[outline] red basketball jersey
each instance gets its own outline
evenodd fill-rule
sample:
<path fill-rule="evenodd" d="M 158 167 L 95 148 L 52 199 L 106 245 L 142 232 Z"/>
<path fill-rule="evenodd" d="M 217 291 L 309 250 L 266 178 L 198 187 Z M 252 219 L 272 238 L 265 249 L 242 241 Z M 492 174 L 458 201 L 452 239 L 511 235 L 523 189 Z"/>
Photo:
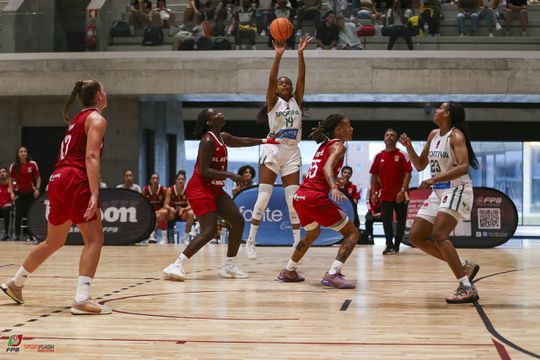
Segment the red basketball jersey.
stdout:
<path fill-rule="evenodd" d="M 169 188 L 171 191 L 171 204 L 170 202 L 171 207 L 173 207 L 178 211 L 183 208 L 186 208 L 188 205 L 187 197 L 185 194 L 185 189 L 180 193 L 179 193 L 176 188 L 174 184 Z"/>
<path fill-rule="evenodd" d="M 62 141 L 56 165 L 56 168 L 65 167 L 67 166 L 76 167 L 86 171 L 86 165 L 85 161 L 87 140 L 87 135 L 85 129 L 85 123 L 88 116 L 97 110 L 94 108 L 88 108 L 80 111 L 70 122 L 67 129 L 66 135 Z M 100 157 L 103 150 L 103 141 L 102 139 Z"/>
<path fill-rule="evenodd" d="M 148 199 L 153 206 L 156 211 L 162 208 L 164 204 L 166 189 L 165 187 L 159 184 L 157 192 L 152 192 L 152 188 L 148 185 L 144 186 L 142 194 Z"/>
<path fill-rule="evenodd" d="M 313 190 L 327 193 L 330 191 L 330 187 L 324 175 L 323 169 L 329 157 L 329 147 L 335 143 L 342 141 L 338 139 L 333 139 L 322 144 L 318 149 L 312 161 L 312 164 L 307 176 L 301 186 L 301 188 Z M 333 168 L 334 177 L 336 178 L 343 163 L 343 159 Z"/>
<path fill-rule="evenodd" d="M 215 149 L 213 154 L 210 167 L 213 169 L 224 172 L 228 171 L 227 170 L 227 158 L 228 154 L 226 145 L 220 140 L 210 131 L 206 134 L 210 134 L 213 140 L 215 145 Z M 216 187 L 222 188 L 225 184 L 226 178 L 219 179 L 215 179 L 205 178 L 200 174 L 199 167 L 199 156 L 197 158 L 193 174 L 193 178 L 195 178 L 204 184 Z"/>

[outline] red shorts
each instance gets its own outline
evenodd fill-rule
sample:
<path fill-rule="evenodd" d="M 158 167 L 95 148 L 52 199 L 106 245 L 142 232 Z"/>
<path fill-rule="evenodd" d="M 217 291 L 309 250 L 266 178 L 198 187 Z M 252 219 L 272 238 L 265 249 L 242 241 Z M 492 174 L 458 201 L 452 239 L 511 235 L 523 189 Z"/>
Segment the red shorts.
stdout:
<path fill-rule="evenodd" d="M 221 187 L 210 186 L 201 182 L 193 176 L 188 183 L 185 192 L 188 201 L 192 209 L 194 214 L 198 217 L 207 213 L 217 211 L 217 199 L 223 195 L 228 196 Z"/>
<path fill-rule="evenodd" d="M 86 172 L 81 169 L 73 167 L 62 167 L 54 171 L 49 181 L 48 190 L 50 206 L 48 221 L 53 225 L 60 225 L 69 220 L 74 224 L 87 222 L 84 218 L 84 214 L 88 206 L 91 195 L 88 179 Z M 90 221 L 97 219 L 97 212 L 93 217 Z"/>
<path fill-rule="evenodd" d="M 346 224 L 344 216 L 339 207 L 332 202 L 325 193 L 304 189 L 299 189 L 296 193 L 293 199 L 293 205 L 298 215 L 302 227 L 309 231 L 313 229 L 318 224 L 325 227 L 330 227 L 336 225 Z"/>

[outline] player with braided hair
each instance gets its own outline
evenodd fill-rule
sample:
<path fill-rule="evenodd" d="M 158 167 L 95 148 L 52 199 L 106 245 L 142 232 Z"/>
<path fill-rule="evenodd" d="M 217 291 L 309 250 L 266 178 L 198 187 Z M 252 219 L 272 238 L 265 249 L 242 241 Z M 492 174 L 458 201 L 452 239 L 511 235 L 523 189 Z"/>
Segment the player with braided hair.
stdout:
<path fill-rule="evenodd" d="M 341 272 L 342 266 L 352 252 L 359 237 L 359 230 L 339 208 L 328 198 L 328 193 L 331 192 L 332 201 L 342 202 L 345 198 L 343 193 L 339 190 L 336 178 L 343 163 L 345 152 L 344 142 L 352 139 L 353 130 L 347 117 L 339 114 L 329 115 L 324 121 L 319 122 L 318 126 L 312 130 L 310 137 L 320 145 L 312 161 L 311 167 L 306 178 L 294 196 L 293 204 L 298 214 L 301 225 L 306 231 L 306 235 L 302 238 L 296 247 L 285 269 L 279 274 L 278 279 L 283 282 L 302 282 L 305 278 L 298 274 L 296 270 L 299 262 L 309 248 L 320 235 L 320 225 L 328 227 L 341 233 L 344 237 L 337 255 L 330 268 L 321 281 L 323 285 L 343 289 L 350 289 L 355 288 L 354 282 L 345 280 Z"/>

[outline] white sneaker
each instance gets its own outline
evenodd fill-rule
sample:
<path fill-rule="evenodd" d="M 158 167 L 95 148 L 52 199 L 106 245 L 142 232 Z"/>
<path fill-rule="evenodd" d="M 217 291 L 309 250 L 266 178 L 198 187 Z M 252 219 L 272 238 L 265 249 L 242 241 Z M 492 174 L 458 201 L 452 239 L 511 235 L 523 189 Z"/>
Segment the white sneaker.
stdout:
<path fill-rule="evenodd" d="M 296 36 L 302 36 L 302 30 L 300 29 L 298 29 L 296 33 Z"/>
<path fill-rule="evenodd" d="M 176 281 L 184 281 L 186 278 L 186 273 L 182 266 L 177 265 L 173 263 L 166 267 L 163 271 L 163 273 L 168 279 Z"/>
<path fill-rule="evenodd" d="M 155 234 L 156 233 L 152 232 L 148 240 L 148 243 L 153 244 L 155 244 L 157 241 L 157 237 L 156 239 Z"/>
<path fill-rule="evenodd" d="M 267 35 L 265 30 L 262 30 L 260 34 L 260 36 L 266 36 Z"/>
<path fill-rule="evenodd" d="M 182 243 L 185 245 L 189 245 L 190 241 L 189 236 L 184 236 Z"/>
<path fill-rule="evenodd" d="M 257 256 L 255 248 L 255 243 L 252 241 L 248 240 L 246 243 L 245 248 L 245 250 L 247 258 L 252 260 L 257 259 Z"/>
<path fill-rule="evenodd" d="M 232 263 L 226 263 L 222 264 L 218 273 L 219 276 L 223 278 L 231 278 L 244 279 L 249 277 L 248 274 L 240 270 L 236 264 Z"/>
<path fill-rule="evenodd" d="M 496 28 L 496 31 L 500 31 L 502 28 L 502 26 L 498 23 L 500 22 L 496 22 L 496 26 L 495 24 Z"/>
<path fill-rule="evenodd" d="M 493 33 L 489 33 L 489 37 L 492 38 L 494 37 L 494 34 Z"/>

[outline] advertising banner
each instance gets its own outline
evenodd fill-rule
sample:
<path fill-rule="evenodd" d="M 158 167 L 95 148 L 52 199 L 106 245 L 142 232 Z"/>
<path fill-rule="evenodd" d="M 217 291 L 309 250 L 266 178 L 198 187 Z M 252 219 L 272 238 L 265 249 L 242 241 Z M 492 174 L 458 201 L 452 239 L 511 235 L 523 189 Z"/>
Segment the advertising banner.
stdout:
<path fill-rule="evenodd" d="M 257 245 L 293 245 L 292 227 L 282 185 L 276 185 L 274 189 L 267 208 L 263 215 L 256 239 Z M 250 223 L 252 219 L 253 208 L 257 199 L 258 191 L 258 186 L 254 186 L 245 189 L 235 196 L 233 199 L 239 208 L 244 217 L 246 223 L 244 229 L 243 240 L 247 239 L 249 234 Z M 327 228 L 321 227 L 321 235 L 312 246 L 324 246 L 331 245 L 341 240 L 342 237 L 340 233 Z M 346 197 L 343 202 L 338 205 L 347 215 L 352 222 L 355 217 L 355 211 L 353 207 L 353 203 Z M 302 230 L 302 237 L 306 233 Z"/>
<path fill-rule="evenodd" d="M 136 243 L 145 239 L 149 236 L 155 225 L 155 214 L 152 206 L 148 200 L 138 192 L 127 189 L 100 189 L 100 201 L 104 235 L 104 241 L 105 245 L 128 245 Z M 35 237 L 40 241 L 46 240 L 47 232 L 47 221 L 49 213 L 49 204 L 48 193 L 45 193 L 36 200 L 30 209 L 28 221 L 30 229 Z M 76 226 L 72 226 L 66 242 L 67 245 L 83 245 L 83 240 L 81 234 Z"/>
<path fill-rule="evenodd" d="M 453 233 L 451 234 L 450 239 L 457 248 L 485 248 L 494 247 L 502 244 L 509 240 L 514 234 L 517 228 L 518 222 L 518 213 L 515 205 L 511 199 L 505 194 L 493 188 L 481 187 L 474 187 L 474 201 L 470 220 L 463 220 L 459 221 Z M 408 235 L 410 229 L 418 211 L 422 206 L 425 200 L 429 197 L 431 190 L 419 189 L 412 189 L 410 192 L 410 198 L 408 209 L 406 227 L 403 242 L 409 246 Z"/>

